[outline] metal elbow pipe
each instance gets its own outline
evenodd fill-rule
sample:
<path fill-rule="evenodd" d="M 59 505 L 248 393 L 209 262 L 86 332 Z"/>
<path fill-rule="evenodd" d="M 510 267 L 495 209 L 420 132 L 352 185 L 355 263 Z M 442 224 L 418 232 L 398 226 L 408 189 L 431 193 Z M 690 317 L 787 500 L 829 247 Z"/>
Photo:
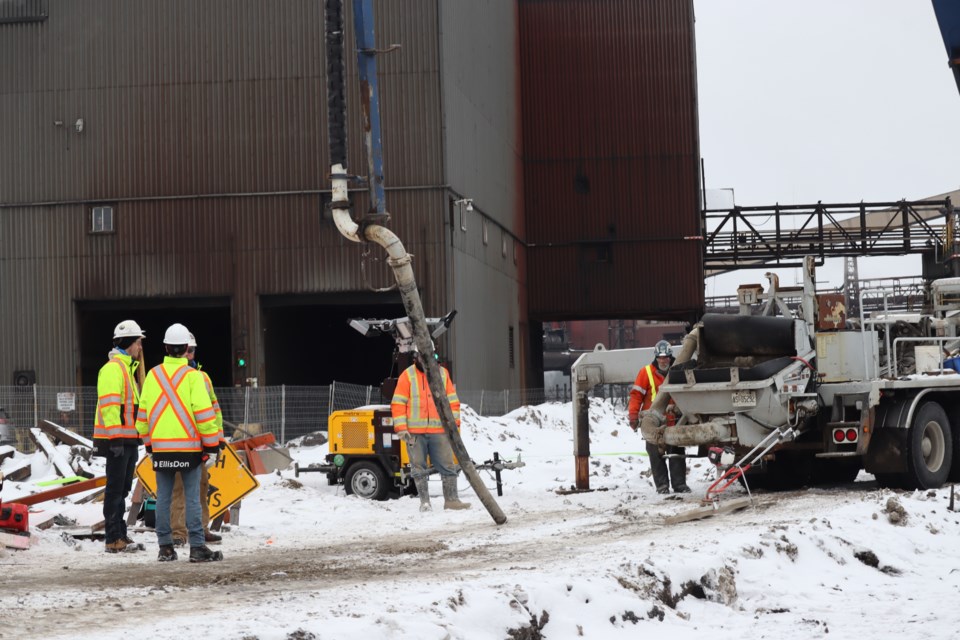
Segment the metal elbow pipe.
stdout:
<path fill-rule="evenodd" d="M 646 441 L 659 446 L 666 444 L 664 437 L 665 425 L 664 413 L 671 397 L 668 393 L 660 391 L 649 410 L 644 413 L 640 426 L 641 435 Z M 680 352 L 676 357 L 674 364 L 679 364 L 689 361 L 698 350 L 699 329 L 703 325 L 699 323 L 684 337 Z"/>
<path fill-rule="evenodd" d="M 690 424 L 674 426 L 663 430 L 663 444 L 670 446 L 688 447 L 727 441 L 732 440 L 732 429 L 730 425 L 714 421 Z"/>

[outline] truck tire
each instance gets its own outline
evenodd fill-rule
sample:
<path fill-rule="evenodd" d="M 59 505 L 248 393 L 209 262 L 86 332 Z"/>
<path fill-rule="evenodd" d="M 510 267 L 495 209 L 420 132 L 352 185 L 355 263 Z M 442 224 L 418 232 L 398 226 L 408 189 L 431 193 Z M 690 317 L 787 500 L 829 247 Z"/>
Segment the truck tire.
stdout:
<path fill-rule="evenodd" d="M 385 473 L 378 463 L 367 461 L 359 461 L 350 466 L 345 475 L 345 491 L 347 495 L 356 495 L 361 498 L 381 501 L 385 499 L 388 493 L 388 486 Z"/>
<path fill-rule="evenodd" d="M 946 482 L 951 467 L 953 450 L 953 436 L 949 421 L 941 405 L 935 402 L 926 402 L 919 406 L 914 416 L 907 439 L 905 481 L 908 488 L 921 489 L 938 488 Z"/>

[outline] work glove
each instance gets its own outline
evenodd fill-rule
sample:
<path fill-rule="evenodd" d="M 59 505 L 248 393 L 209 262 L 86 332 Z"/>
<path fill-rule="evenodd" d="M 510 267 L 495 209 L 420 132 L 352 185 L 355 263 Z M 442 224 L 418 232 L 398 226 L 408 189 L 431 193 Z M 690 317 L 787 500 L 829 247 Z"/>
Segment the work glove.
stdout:
<path fill-rule="evenodd" d="M 405 430 L 400 432 L 399 436 L 401 440 L 403 440 L 408 446 L 412 446 L 416 441 L 416 436 L 408 431 L 409 430 Z"/>
<path fill-rule="evenodd" d="M 202 459 L 204 463 L 204 467 L 208 470 L 212 468 L 216 464 L 218 457 L 217 453 L 213 455 L 205 455 Z"/>
<path fill-rule="evenodd" d="M 124 446 L 121 444 L 112 444 L 109 449 L 112 456 L 117 457 L 123 456 L 124 451 Z"/>
<path fill-rule="evenodd" d="M 147 445 L 146 447 L 145 445 L 145 450 L 147 455 L 152 456 L 152 447 Z"/>
<path fill-rule="evenodd" d="M 631 417 L 629 420 L 629 425 L 631 429 L 635 432 L 636 432 L 639 426 L 639 419 L 636 417 Z"/>

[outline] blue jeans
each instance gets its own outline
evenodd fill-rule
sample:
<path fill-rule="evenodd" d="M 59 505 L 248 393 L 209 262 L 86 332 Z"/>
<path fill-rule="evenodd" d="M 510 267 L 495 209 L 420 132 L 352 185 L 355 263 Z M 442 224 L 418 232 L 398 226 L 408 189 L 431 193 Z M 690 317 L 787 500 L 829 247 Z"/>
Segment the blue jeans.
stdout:
<path fill-rule="evenodd" d="M 458 474 L 454 464 L 454 458 L 451 445 L 447 433 L 437 433 L 435 434 L 415 434 L 416 440 L 413 446 L 408 446 L 408 452 L 413 478 L 427 477 L 429 470 L 427 463 L 427 456 L 442 477 L 450 476 L 454 477 Z"/>
<path fill-rule="evenodd" d="M 180 473 L 184 489 L 186 523 L 190 547 L 204 546 L 205 541 L 199 492 L 200 473 L 205 471 L 202 464 L 188 470 L 168 471 L 156 470 L 157 488 L 156 521 L 156 531 L 159 545 L 172 545 L 171 512 L 170 507 L 176 473 Z"/>

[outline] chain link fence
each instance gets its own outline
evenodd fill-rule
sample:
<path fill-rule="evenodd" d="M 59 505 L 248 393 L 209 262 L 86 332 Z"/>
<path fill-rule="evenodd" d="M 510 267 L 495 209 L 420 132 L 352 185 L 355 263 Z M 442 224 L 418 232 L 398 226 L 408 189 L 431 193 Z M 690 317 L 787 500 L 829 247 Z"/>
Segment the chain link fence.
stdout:
<path fill-rule="evenodd" d="M 335 382 L 328 386 L 288 386 L 215 388 L 224 418 L 224 431 L 227 438 L 270 432 L 282 443 L 327 428 L 327 418 L 333 412 L 374 404 L 388 404 L 381 398 L 379 386 L 372 386 Z M 21 452 L 33 451 L 27 430 L 47 420 L 87 438 L 92 438 L 97 396 L 95 387 L 57 387 L 33 385 L 29 386 L 0 386 L 0 418 L 6 415 L 6 429 L 0 431 L 0 444 L 14 444 Z M 571 389 L 565 385 L 551 388 L 491 390 L 457 390 L 460 400 L 482 416 L 502 416 L 522 406 L 571 401 Z M 592 395 L 612 400 L 616 404 L 626 406 L 630 385 L 598 385 Z"/>

